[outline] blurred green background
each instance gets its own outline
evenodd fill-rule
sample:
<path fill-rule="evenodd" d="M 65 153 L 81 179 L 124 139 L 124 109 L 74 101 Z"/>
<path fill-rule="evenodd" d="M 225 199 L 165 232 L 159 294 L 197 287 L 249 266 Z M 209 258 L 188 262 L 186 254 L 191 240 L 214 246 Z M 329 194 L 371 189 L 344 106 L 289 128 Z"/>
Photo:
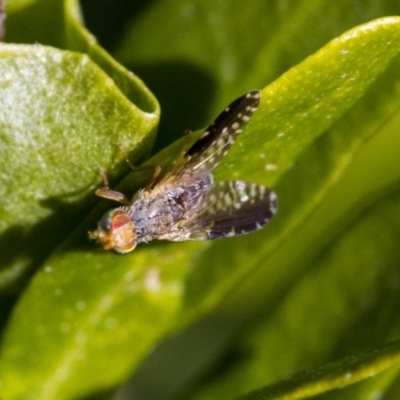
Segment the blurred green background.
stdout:
<path fill-rule="evenodd" d="M 169 0 L 159 1 L 95 0 L 7 0 L 5 44 L 0 47 L 0 288 L 1 298 L 0 397 L 8 400 L 21 399 L 227 399 L 242 396 L 246 399 L 398 399 L 400 269 L 398 245 L 400 228 L 400 143 L 399 84 L 400 18 L 400 4 L 387 0 L 297 1 Z M 92 192 L 102 184 L 97 169 L 104 168 L 113 187 L 131 196 L 148 177 L 131 173 L 115 144 L 121 142 L 135 165 L 144 161 L 168 169 L 181 150 L 184 130 L 202 130 L 235 98 L 253 88 L 262 88 L 262 100 L 258 111 L 215 173 L 216 180 L 240 179 L 267 185 L 279 194 L 279 212 L 268 228 L 249 236 L 204 243 L 150 243 L 123 257 L 106 252 L 87 240 L 86 232 L 92 229 L 103 212 L 114 205 L 96 199 Z"/>

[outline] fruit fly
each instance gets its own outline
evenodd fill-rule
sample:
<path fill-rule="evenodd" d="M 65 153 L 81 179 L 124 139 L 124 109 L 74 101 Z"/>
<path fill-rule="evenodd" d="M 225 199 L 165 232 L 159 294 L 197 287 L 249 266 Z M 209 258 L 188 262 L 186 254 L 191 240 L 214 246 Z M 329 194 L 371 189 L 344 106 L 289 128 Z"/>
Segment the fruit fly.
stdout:
<path fill-rule="evenodd" d="M 124 194 L 109 189 L 105 175 L 103 177 L 106 186 L 95 191 L 97 196 L 123 203 L 121 207 L 112 209 L 105 213 L 99 222 L 96 230 L 88 233 L 90 238 L 99 241 L 105 250 L 113 250 L 118 253 L 129 253 L 140 243 L 155 240 L 183 241 L 190 240 L 207 240 L 242 235 L 258 230 L 268 223 L 277 211 L 277 197 L 275 193 L 264 186 L 239 180 L 214 182 L 212 172 L 226 155 L 231 146 L 247 124 L 260 103 L 260 91 L 253 90 L 232 102 L 205 131 L 201 138 L 196 141 L 187 151 L 183 152 L 172 170 L 160 177 L 160 167 L 156 168 L 152 178 L 145 188 L 140 190 L 129 200 Z"/>

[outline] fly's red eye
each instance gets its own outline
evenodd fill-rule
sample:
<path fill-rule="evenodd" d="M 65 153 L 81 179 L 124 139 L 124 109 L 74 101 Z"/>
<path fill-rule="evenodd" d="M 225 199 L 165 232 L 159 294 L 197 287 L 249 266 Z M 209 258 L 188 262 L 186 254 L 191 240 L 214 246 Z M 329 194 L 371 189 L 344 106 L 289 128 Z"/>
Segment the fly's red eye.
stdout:
<path fill-rule="evenodd" d="M 132 251 L 136 245 L 136 235 L 134 223 L 133 223 L 129 214 L 121 209 L 112 209 L 103 215 L 99 223 L 98 230 L 98 238 L 106 250 L 113 250 L 122 254 Z"/>
<path fill-rule="evenodd" d="M 116 209 L 118 210 L 113 210 L 113 211 L 110 216 L 110 229 L 112 230 L 116 230 L 128 224 L 128 225 L 132 222 L 130 217 L 126 212 Z"/>

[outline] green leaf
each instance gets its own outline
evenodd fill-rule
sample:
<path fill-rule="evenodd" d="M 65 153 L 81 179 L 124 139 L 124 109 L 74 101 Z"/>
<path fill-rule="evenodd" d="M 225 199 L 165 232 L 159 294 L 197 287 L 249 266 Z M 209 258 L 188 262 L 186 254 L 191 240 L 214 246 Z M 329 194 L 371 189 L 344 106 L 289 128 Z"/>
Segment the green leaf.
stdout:
<path fill-rule="evenodd" d="M 97 42 L 96 38 L 85 29 L 78 0 L 13 0 L 6 4 L 7 21 L 6 42 L 23 43 L 41 43 L 79 52 L 86 54 L 104 70 L 114 81 L 117 86 L 126 97 L 144 111 L 151 113 L 159 107 L 152 94 L 138 77 L 134 75 L 111 57 Z"/>
<path fill-rule="evenodd" d="M 94 187 L 101 183 L 96 171 L 103 166 L 113 182 L 129 170 L 114 144 L 122 140 L 133 161 L 146 155 L 158 116 L 157 103 L 138 77 L 131 74 L 106 53 L 83 26 L 78 1 L 10 0 L 7 4 L 7 38 L 28 43 L 46 43 L 87 54 L 90 61 L 83 55 L 36 46 L 0 49 L 8 54 L 0 76 L 1 95 L 11 85 L 0 107 L 3 162 L 4 241 L 2 289 L 9 289 L 36 266 L 42 265 L 15 308 L 5 330 L 0 355 L 0 381 L 4 398 L 68 399 L 90 395 L 98 399 L 101 391 L 119 384 L 159 344 L 163 336 L 211 313 L 208 319 L 191 328 L 194 337 L 186 354 L 186 334 L 174 338 L 179 344 L 168 363 L 157 362 L 157 350 L 151 358 L 156 365 L 145 378 L 139 372 L 135 388 L 147 380 L 158 394 L 147 398 L 168 397 L 172 374 L 179 375 L 179 360 L 199 379 L 205 354 L 210 365 L 240 326 L 260 325 L 235 345 L 234 353 L 251 350 L 250 356 L 226 372 L 226 382 L 218 374 L 209 391 L 198 391 L 199 398 L 231 397 L 284 378 L 289 372 L 310 368 L 398 337 L 396 283 L 398 229 L 396 225 L 398 198 L 391 193 L 399 188 L 399 126 L 398 60 L 383 73 L 399 49 L 399 19 L 383 19 L 351 30 L 263 90 L 262 105 L 217 172 L 216 179 L 245 179 L 273 186 L 280 198 L 280 212 L 269 228 L 248 237 L 212 243 L 150 244 L 125 257 L 108 254 L 88 243 L 86 231 L 93 228 L 106 205 L 103 201 L 91 214 Z M 159 92 L 169 124 L 160 129 L 168 143 L 185 129 L 206 125 L 234 97 L 254 87 L 261 87 L 345 30 L 378 16 L 399 14 L 398 5 L 381 0 L 363 5 L 347 0 L 340 4 L 305 1 L 281 4 L 254 0 L 251 6 L 231 1 L 170 0 L 147 5 L 133 19 L 132 29 L 117 52 L 120 58 Z M 380 389 L 396 399 L 396 367 L 367 380 L 320 396 L 363 399 Z M 182 149 L 180 142 L 148 161 L 167 169 Z M 335 387 L 343 376 L 329 365 L 321 369 L 337 375 L 324 378 L 322 391 Z M 129 176 L 119 187 L 129 196 L 145 177 Z M 382 353 L 369 364 L 373 373 L 379 372 L 383 361 L 397 354 L 389 351 L 387 357 Z M 31 139 L 32 145 L 13 145 L 17 138 Z M 375 204 L 372 214 L 362 214 L 370 204 Z M 107 17 L 103 29 L 113 33 Z M 56 245 L 70 234 L 70 238 L 55 251 Z M 168 382 L 164 389 L 157 368 Z M 310 388 L 317 381 L 303 380 Z M 367 357 L 356 367 L 366 367 Z M 90 13 L 103 11 L 96 5 Z"/>
<path fill-rule="evenodd" d="M 191 313 L 214 307 L 229 290 L 237 291 L 236 284 L 255 270 L 262 269 L 269 277 L 273 264 L 280 271 L 274 273 L 274 282 L 281 276 L 287 278 L 297 252 L 303 254 L 307 244 L 318 250 L 315 240 L 319 240 L 321 245 L 330 239 L 322 233 L 333 234 L 334 230 L 326 230 L 327 219 L 337 224 L 340 217 L 356 200 L 347 195 L 331 207 L 329 214 L 322 219 L 323 223 L 311 225 L 313 230 L 321 229 L 304 244 L 304 232 L 298 233 L 302 244 L 296 243 L 293 237 L 323 201 L 329 200 L 329 193 L 349 166 L 352 158 L 379 124 L 394 113 L 398 105 L 398 93 L 387 87 L 400 78 L 390 70 L 384 80 L 371 89 L 371 93 L 379 97 L 379 106 L 370 105 L 369 94 L 342 120 L 338 121 L 327 134 L 310 147 L 310 142 L 336 121 L 340 114 L 344 113 L 370 84 L 367 59 L 370 47 L 365 42 L 374 37 L 370 44 L 371 48 L 382 49 L 378 37 L 392 49 L 398 48 L 386 34 L 393 28 L 391 35 L 398 35 L 398 19 L 382 19 L 354 29 L 335 40 L 311 57 L 279 78 L 263 92 L 263 100 L 259 113 L 255 115 L 243 137 L 243 142 L 231 150 L 225 162 L 216 173 L 217 179 L 239 177 L 273 186 L 289 167 L 290 159 L 294 162 L 303 148 L 308 146 L 307 151 L 297 160 L 298 166 L 283 177 L 276 188 L 280 202 L 280 209 L 271 227 L 251 236 L 219 242 L 208 248 L 198 261 L 200 265 L 213 263 L 215 268 L 198 268 L 189 276 L 186 306 L 189 319 Z M 398 180 L 398 172 L 389 166 L 387 179 Z M 344 53 L 354 57 L 346 64 Z M 277 286 L 270 289 L 271 297 L 276 292 Z M 367 190 L 374 191 L 374 186 L 364 186 Z M 364 196 L 365 192 L 356 192 L 355 196 Z M 376 178 L 376 185 L 382 182 Z M 378 35 L 379 28 L 385 25 Z M 252 254 L 250 261 L 247 254 Z"/>
<path fill-rule="evenodd" d="M 146 112 L 128 102 L 110 78 L 84 55 L 41 46 L 27 46 L 3 45 L 0 49 L 0 124 L 1 136 L 0 157 L 3 172 L 0 177 L 1 195 L 3 199 L 0 210 L 2 235 L 0 243 L 2 258 L 0 274 L 0 287 L 3 291 L 25 277 L 67 236 L 94 203 L 94 196 L 87 196 L 100 182 L 98 168 L 112 167 L 111 180 L 129 167 L 119 158 L 116 143 L 120 142 L 131 151 L 133 159 L 146 154 L 152 141 L 158 116 L 157 107 L 152 113 Z"/>
<path fill-rule="evenodd" d="M 21 43 L 30 44 L 37 43 L 59 47 L 63 47 L 64 41 L 64 33 L 61 28 L 64 22 L 63 7 L 63 1 L 59 0 L 10 0 L 5 2 L 5 11 L 6 15 L 5 26 L 5 41 L 9 43 Z"/>
<path fill-rule="evenodd" d="M 98 44 L 96 39 L 82 24 L 82 18 L 78 0 L 64 0 L 65 16 L 65 28 L 66 32 L 65 37 L 66 41 L 65 46 L 70 50 L 78 51 L 86 54 L 104 70 L 114 81 L 124 95 L 134 104 L 145 111 L 151 113 L 158 109 L 158 105 L 153 95 L 147 88 L 138 76 L 134 75 L 114 59 Z"/>
<path fill-rule="evenodd" d="M 20 304 L 10 324 L 9 336 L 4 345 L 0 370 L 2 395 L 9 399 L 23 398 L 28 392 L 32 399 L 68 399 L 79 398 L 94 392 L 103 390 L 126 378 L 129 371 L 138 364 L 170 324 L 182 296 L 182 276 L 185 272 L 189 252 L 182 250 L 170 254 L 154 249 L 151 253 L 138 250 L 133 258 L 120 262 L 115 262 L 116 256 L 111 254 L 85 252 L 77 250 L 62 257 L 60 253 L 49 259 L 35 277 L 32 284 Z M 28 315 L 25 310 L 28 302 L 35 312 Z M 103 265 L 107 259 L 107 269 Z"/>
<path fill-rule="evenodd" d="M 294 369 L 306 368 L 312 371 L 326 360 L 334 359 L 375 345 L 378 337 L 380 343 L 399 338 L 400 328 L 397 319 L 399 295 L 396 284 L 399 279 L 398 266 L 400 262 L 398 251 L 398 232 L 400 226 L 399 189 L 395 194 L 377 202 L 352 225 L 335 241 L 312 261 L 306 260 L 307 268 L 301 276 L 297 273 L 292 282 L 291 290 L 284 294 L 276 306 L 271 305 L 267 312 L 260 313 L 258 320 L 260 324 L 237 347 L 250 356 L 241 360 L 223 376 L 218 378 L 205 390 L 199 393 L 196 399 L 209 399 L 228 398 L 285 377 L 285 381 L 265 390 L 271 398 L 301 398 L 317 394 L 343 385 L 342 379 L 346 378 L 350 384 L 398 364 L 398 343 L 378 352 L 378 357 L 371 360 L 354 357 L 356 363 L 348 378 L 341 373 L 334 375 L 337 367 L 321 367 L 325 372 L 322 381 L 312 376 L 301 375 L 301 379 L 286 379 L 286 375 Z M 340 399 L 367 398 L 367 393 L 384 391 L 393 380 L 397 379 L 399 370 L 397 368 L 380 379 L 360 385 L 351 391 L 359 391 L 358 396 L 339 394 Z"/>
<path fill-rule="evenodd" d="M 400 364 L 400 343 L 396 342 L 368 352 L 349 357 L 327 365 L 324 367 L 308 370 L 291 377 L 282 382 L 273 385 L 267 388 L 260 389 L 238 398 L 242 400 L 292 400 L 308 398 L 333 389 L 345 387 L 361 380 L 370 378 L 383 371 Z M 344 398 L 344 393 L 340 392 L 338 398 Z M 365 393 L 365 399 L 368 393 Z"/>
<path fill-rule="evenodd" d="M 113 53 L 117 59 L 141 76 L 153 90 L 162 105 L 163 115 L 160 126 L 160 135 L 157 139 L 159 149 L 172 142 L 172 138 L 177 139 L 185 129 L 205 126 L 214 116 L 215 112 L 222 109 L 234 98 L 251 89 L 263 87 L 278 78 L 281 74 L 321 48 L 329 41 L 355 26 L 380 17 L 400 14 L 399 4 L 390 0 L 366 1 L 361 8 L 355 0 L 345 0 L 340 3 L 304 0 L 298 1 L 290 0 L 283 4 L 279 1 L 253 0 L 250 7 L 246 2 L 227 0 L 217 3 L 212 0 L 171 0 L 142 5 L 139 13 L 124 19 L 123 29 L 117 32 L 122 38 Z M 101 22 L 107 20 L 111 10 L 106 10 L 103 16 L 99 10 Z M 101 24 L 97 29 L 105 34 Z M 166 43 L 166 38 L 174 38 Z"/>

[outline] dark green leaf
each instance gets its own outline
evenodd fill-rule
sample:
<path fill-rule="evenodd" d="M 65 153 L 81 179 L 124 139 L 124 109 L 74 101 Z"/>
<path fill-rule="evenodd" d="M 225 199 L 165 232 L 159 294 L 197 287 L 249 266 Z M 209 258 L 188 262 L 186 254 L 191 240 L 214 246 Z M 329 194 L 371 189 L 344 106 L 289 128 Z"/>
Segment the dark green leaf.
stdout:
<path fill-rule="evenodd" d="M 6 21 L 5 22 L 5 41 L 9 43 L 21 43 L 30 44 L 39 43 L 52 46 L 63 47 L 64 41 L 64 33 L 61 28 L 64 22 L 63 5 L 63 1 L 57 0 L 13 0 L 5 2 Z"/>

